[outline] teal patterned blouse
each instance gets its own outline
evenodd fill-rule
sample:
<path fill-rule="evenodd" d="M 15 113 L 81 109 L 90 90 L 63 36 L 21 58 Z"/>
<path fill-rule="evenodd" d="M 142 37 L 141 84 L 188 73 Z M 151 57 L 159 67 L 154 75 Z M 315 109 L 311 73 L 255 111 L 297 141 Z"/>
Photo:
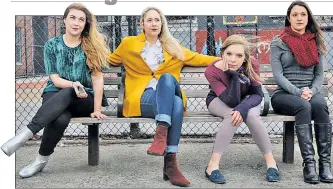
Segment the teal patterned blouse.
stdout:
<path fill-rule="evenodd" d="M 86 56 L 82 48 L 81 44 L 78 46 L 73 48 L 66 46 L 63 40 L 63 35 L 61 35 L 56 37 L 49 39 L 44 46 L 44 61 L 46 72 L 48 75 L 54 74 L 58 74 L 62 78 L 71 81 L 78 81 L 84 86 L 86 91 L 93 94 L 91 72 L 89 68 L 86 63 Z M 51 91 L 59 91 L 62 89 L 56 87 L 49 77 L 46 87 L 45 86 L 43 93 Z"/>

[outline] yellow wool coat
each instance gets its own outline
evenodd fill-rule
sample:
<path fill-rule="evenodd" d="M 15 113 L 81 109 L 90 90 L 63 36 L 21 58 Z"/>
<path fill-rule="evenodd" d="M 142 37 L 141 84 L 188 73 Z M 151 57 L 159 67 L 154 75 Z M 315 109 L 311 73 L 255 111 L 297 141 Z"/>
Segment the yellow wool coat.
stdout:
<path fill-rule="evenodd" d="M 182 47 L 184 54 L 184 61 L 174 58 L 163 48 L 164 62 L 159 66 L 155 72 L 153 72 L 141 56 L 141 52 L 145 46 L 146 42 L 145 36 L 142 32 L 139 36 L 131 36 L 123 38 L 121 43 L 116 50 L 107 57 L 108 62 L 113 65 L 116 66 L 123 64 L 126 71 L 125 86 L 125 92 L 123 114 L 126 117 L 141 116 L 140 104 L 140 100 L 145 88 L 154 76 L 158 80 L 163 73 L 168 73 L 174 76 L 179 83 L 180 78 L 180 72 L 184 65 L 191 66 L 206 66 L 215 60 L 219 59 L 218 57 L 208 56 L 193 52 L 186 48 Z M 186 96 L 182 90 L 182 99 L 184 103 L 184 110 L 186 110 Z"/>

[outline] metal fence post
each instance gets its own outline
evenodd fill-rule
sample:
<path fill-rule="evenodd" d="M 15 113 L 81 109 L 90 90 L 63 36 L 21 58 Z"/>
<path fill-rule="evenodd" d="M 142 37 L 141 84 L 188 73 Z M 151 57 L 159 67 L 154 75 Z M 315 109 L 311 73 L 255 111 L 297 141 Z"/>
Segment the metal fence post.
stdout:
<path fill-rule="evenodd" d="M 215 44 L 214 33 L 214 16 L 207 16 L 207 38 L 206 42 L 207 48 L 207 55 L 216 56 Z"/>
<path fill-rule="evenodd" d="M 136 36 L 137 34 L 136 20 L 136 16 L 126 16 L 126 19 L 128 23 L 128 35 L 131 36 Z M 130 123 L 130 132 L 129 134 L 131 138 L 137 138 L 141 137 L 141 131 L 140 133 L 139 123 Z"/>
<path fill-rule="evenodd" d="M 116 16 L 114 17 L 115 21 L 115 48 L 116 48 L 120 45 L 122 36 L 121 27 L 121 16 Z"/>
<path fill-rule="evenodd" d="M 136 20 L 136 16 L 126 16 L 126 17 L 128 24 L 128 35 L 131 36 L 136 36 L 137 34 Z"/>
<path fill-rule="evenodd" d="M 25 69 L 26 75 L 24 76 L 28 77 L 28 62 L 27 53 L 28 49 L 27 40 L 27 31 L 26 20 L 26 16 L 22 17 L 24 18 L 24 49 L 25 65 Z M 21 53 L 22 55 L 24 54 L 22 53 Z"/>
<path fill-rule="evenodd" d="M 44 45 L 48 39 L 48 17 L 46 16 L 32 16 L 32 24 L 33 36 L 37 36 L 39 37 L 34 37 L 32 51 L 33 49 L 32 59 L 34 67 L 34 72 L 33 72 L 35 76 L 42 75 L 46 74 L 45 73 L 44 61 L 44 57 L 43 53 Z"/>

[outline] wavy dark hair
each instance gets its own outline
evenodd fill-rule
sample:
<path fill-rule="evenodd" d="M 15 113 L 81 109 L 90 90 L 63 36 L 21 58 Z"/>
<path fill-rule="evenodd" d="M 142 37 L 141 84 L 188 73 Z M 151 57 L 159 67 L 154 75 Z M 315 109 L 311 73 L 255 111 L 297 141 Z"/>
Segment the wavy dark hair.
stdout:
<path fill-rule="evenodd" d="M 285 26 L 288 27 L 291 25 L 289 19 L 290 19 L 291 9 L 295 6 L 300 6 L 304 7 L 307 11 L 308 15 L 308 23 L 306 27 L 306 29 L 313 33 L 315 33 L 316 37 L 316 43 L 318 47 L 318 49 L 321 54 L 325 54 L 327 53 L 327 49 L 325 45 L 325 41 L 323 35 L 323 31 L 321 30 L 319 25 L 315 19 L 308 5 L 303 1 L 302 1 L 296 0 L 298 1 L 293 1 L 290 5 L 287 10 L 287 15 L 285 21 Z"/>

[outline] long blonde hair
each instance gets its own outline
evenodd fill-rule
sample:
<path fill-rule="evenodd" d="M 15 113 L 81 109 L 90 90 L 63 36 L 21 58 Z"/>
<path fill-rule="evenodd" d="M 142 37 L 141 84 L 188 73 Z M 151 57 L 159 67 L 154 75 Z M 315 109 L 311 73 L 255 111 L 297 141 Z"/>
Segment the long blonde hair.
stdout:
<path fill-rule="evenodd" d="M 181 60 L 184 60 L 184 54 L 180 44 L 171 34 L 168 28 L 167 20 L 164 14 L 163 14 L 161 10 L 155 7 L 146 7 L 148 8 L 144 9 L 141 15 L 140 22 L 143 23 L 144 23 L 144 19 L 147 12 L 151 10 L 154 10 L 158 12 L 161 18 L 162 25 L 160 35 L 159 33 L 159 38 L 161 42 L 164 49 L 171 55 Z"/>
<path fill-rule="evenodd" d="M 107 44 L 107 38 L 103 34 L 99 32 L 99 28 L 97 26 L 97 22 L 95 17 L 83 4 L 79 3 L 73 3 L 67 7 L 64 14 L 63 18 L 65 19 L 70 11 L 70 10 L 74 9 L 76 10 L 80 10 L 84 12 L 86 16 L 86 23 L 84 28 L 81 34 L 81 39 L 83 51 L 84 51 L 87 58 L 86 62 L 90 70 L 94 73 L 103 71 L 101 66 L 108 67 L 106 59 L 110 52 L 109 48 Z"/>
<path fill-rule="evenodd" d="M 224 42 L 222 45 L 221 49 L 221 53 L 223 53 L 225 49 L 226 49 L 231 45 L 233 45 L 238 44 L 243 45 L 245 53 L 245 61 L 243 64 L 245 67 L 245 75 L 246 75 L 251 79 L 256 81 L 261 82 L 263 81 L 261 77 L 255 71 L 252 65 L 252 59 L 251 54 L 252 50 L 251 50 L 253 45 L 243 36 L 234 34 L 234 35 L 229 36 Z"/>

